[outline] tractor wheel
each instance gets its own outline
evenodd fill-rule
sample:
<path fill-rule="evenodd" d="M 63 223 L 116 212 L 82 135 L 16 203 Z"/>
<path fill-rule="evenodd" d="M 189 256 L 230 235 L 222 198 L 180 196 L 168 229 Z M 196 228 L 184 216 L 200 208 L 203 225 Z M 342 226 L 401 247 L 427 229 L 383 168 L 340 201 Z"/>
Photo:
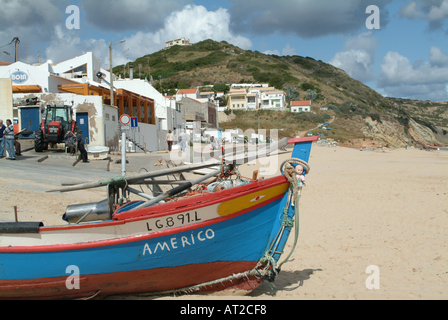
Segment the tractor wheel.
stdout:
<path fill-rule="evenodd" d="M 37 130 L 35 134 L 34 144 L 35 152 L 39 152 L 39 153 L 43 151 L 44 147 L 44 138 L 43 131 L 41 130 Z"/>

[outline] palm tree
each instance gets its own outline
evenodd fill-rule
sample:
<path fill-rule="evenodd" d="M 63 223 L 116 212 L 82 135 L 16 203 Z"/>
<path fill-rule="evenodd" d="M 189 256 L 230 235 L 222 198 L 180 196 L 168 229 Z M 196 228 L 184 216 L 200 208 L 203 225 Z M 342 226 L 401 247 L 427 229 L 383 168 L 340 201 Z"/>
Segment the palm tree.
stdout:
<path fill-rule="evenodd" d="M 290 102 L 298 99 L 299 97 L 299 92 L 294 89 L 293 87 L 289 86 L 282 89 L 286 92 L 286 101 L 289 105 L 290 103 Z"/>

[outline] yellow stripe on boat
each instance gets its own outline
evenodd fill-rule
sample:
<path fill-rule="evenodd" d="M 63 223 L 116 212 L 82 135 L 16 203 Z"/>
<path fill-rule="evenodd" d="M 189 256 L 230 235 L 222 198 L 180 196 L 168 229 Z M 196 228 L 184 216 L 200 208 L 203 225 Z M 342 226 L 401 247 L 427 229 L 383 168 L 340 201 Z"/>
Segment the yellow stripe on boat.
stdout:
<path fill-rule="evenodd" d="M 268 200 L 285 193 L 289 187 L 289 183 L 285 183 L 280 185 L 269 188 L 253 193 L 224 202 L 219 205 L 218 210 L 218 214 L 221 216 L 227 216 L 241 211 L 257 205 Z"/>

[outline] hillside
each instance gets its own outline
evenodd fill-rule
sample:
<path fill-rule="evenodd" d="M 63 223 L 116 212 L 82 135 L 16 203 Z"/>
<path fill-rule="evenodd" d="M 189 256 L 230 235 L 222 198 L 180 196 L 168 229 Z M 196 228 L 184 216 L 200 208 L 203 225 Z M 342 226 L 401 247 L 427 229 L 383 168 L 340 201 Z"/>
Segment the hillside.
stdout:
<path fill-rule="evenodd" d="M 330 134 L 316 130 L 312 133 L 323 133 L 342 142 L 352 143 L 361 139 L 393 147 L 402 147 L 406 145 L 448 145 L 448 103 L 439 103 L 401 99 L 387 98 L 348 76 L 344 71 L 310 57 L 265 55 L 257 51 L 243 50 L 224 41 L 219 43 L 212 40 L 206 40 L 186 47 L 176 46 L 139 58 L 133 64 L 135 77 L 154 79 L 153 86 L 163 93 L 173 94 L 178 89 L 216 84 L 215 88 L 226 88 L 223 84 L 236 83 L 266 83 L 279 89 L 289 88 L 298 94 L 298 100 L 304 100 L 309 92 L 314 96 L 313 107 L 314 115 L 295 115 L 289 118 L 288 113 L 272 116 L 268 111 L 262 128 L 282 128 L 285 134 L 291 136 L 308 131 L 324 119 L 335 117 Z M 254 112 L 239 113 L 234 121 L 220 125 L 224 128 L 238 127 L 244 130 L 258 127 L 258 115 Z M 128 78 L 128 66 L 121 65 L 114 68 L 114 73 Z M 320 111 L 320 107 L 327 107 L 328 111 Z M 256 127 L 248 127 L 256 120 Z"/>

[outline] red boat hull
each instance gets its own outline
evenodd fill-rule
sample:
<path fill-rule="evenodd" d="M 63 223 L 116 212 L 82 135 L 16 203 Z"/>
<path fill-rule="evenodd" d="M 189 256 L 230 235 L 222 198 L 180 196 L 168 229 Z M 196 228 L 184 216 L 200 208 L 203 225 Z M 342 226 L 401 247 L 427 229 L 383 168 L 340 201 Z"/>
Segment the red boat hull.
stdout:
<path fill-rule="evenodd" d="M 253 269 L 257 264 L 253 262 L 215 262 L 211 263 L 137 271 L 123 272 L 112 274 L 89 275 L 80 276 L 79 281 L 82 290 L 73 289 L 69 290 L 66 285 L 67 277 L 39 279 L 33 280 L 14 280 L 13 284 L 7 280 L 0 280 L 0 288 L 3 294 L 7 295 L 9 299 L 71 299 L 88 297 L 97 293 L 97 297 L 118 294 L 134 294 L 151 292 L 155 295 L 160 294 L 173 288 L 186 288 L 193 285 L 210 281 L 226 277 L 230 268 L 238 273 Z M 263 279 L 249 276 L 204 287 L 199 291 L 220 291 L 226 289 L 235 289 L 247 291 L 252 291 L 260 284 Z"/>

